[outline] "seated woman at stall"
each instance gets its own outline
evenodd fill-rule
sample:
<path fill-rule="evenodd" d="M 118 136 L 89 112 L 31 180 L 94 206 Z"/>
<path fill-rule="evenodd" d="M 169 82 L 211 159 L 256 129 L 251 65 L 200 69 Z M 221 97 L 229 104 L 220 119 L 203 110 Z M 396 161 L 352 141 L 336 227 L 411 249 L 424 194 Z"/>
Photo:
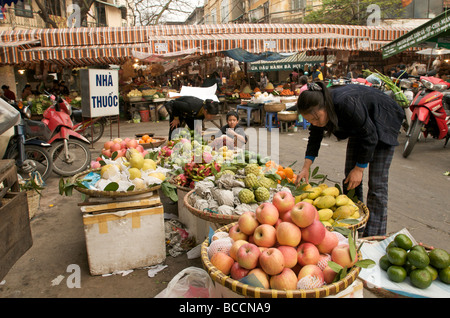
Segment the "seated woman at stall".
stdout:
<path fill-rule="evenodd" d="M 223 146 L 227 146 L 229 148 L 236 148 L 234 147 L 240 148 L 247 143 L 248 139 L 244 131 L 244 128 L 238 124 L 239 122 L 239 114 L 235 111 L 229 111 L 226 116 L 227 124 L 221 127 L 220 131 L 222 135 L 214 139 L 209 145 L 218 149 Z"/>

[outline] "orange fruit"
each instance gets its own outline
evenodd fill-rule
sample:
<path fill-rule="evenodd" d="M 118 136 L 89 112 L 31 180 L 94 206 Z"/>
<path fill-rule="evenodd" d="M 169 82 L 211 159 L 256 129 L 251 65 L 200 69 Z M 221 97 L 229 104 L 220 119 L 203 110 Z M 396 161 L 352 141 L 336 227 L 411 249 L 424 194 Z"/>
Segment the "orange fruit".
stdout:
<path fill-rule="evenodd" d="M 293 178 L 294 173 L 292 169 L 293 168 L 287 167 L 284 170 L 284 172 L 287 178 Z"/>
<path fill-rule="evenodd" d="M 139 139 L 139 144 L 145 143 L 146 142 L 142 139 Z"/>
<path fill-rule="evenodd" d="M 279 165 L 277 170 L 279 171 L 283 171 L 284 170 L 283 166 Z"/>
<path fill-rule="evenodd" d="M 280 170 L 279 169 L 276 173 L 282 178 L 280 179 L 285 179 L 286 177 L 286 175 L 284 171 Z"/>
<path fill-rule="evenodd" d="M 150 138 L 149 135 L 145 134 L 147 135 L 143 135 L 142 138 L 145 142 L 146 141 Z"/>

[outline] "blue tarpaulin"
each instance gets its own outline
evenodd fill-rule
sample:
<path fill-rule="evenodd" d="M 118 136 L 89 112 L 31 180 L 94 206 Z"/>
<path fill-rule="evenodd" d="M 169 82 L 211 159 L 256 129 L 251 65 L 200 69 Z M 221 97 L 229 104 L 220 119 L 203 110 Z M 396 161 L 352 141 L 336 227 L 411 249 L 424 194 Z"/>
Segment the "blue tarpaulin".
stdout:
<path fill-rule="evenodd" d="M 274 61 L 283 59 L 293 54 L 283 54 L 269 51 L 257 54 L 248 52 L 249 51 L 239 48 L 223 51 L 222 52 L 223 54 L 240 62 L 252 62 L 264 60 L 265 61 Z"/>

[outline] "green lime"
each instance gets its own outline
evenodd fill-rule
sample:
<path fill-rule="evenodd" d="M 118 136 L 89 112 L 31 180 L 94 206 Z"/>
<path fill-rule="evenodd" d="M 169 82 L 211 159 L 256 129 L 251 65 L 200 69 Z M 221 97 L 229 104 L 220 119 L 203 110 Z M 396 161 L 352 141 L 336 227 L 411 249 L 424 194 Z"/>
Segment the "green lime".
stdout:
<path fill-rule="evenodd" d="M 430 264 L 434 267 L 438 269 L 443 269 L 449 266 L 450 266 L 450 255 L 444 250 L 439 248 L 435 248 L 428 253 L 430 260 Z"/>
<path fill-rule="evenodd" d="M 396 247 L 396 245 L 395 241 L 391 241 L 387 246 L 385 250 L 387 253 L 388 251 L 391 247 Z"/>
<path fill-rule="evenodd" d="M 390 280 L 398 283 L 404 281 L 407 275 L 407 273 L 405 269 L 401 266 L 392 265 L 387 269 L 387 273 L 388 277 Z"/>
<path fill-rule="evenodd" d="M 412 247 L 410 251 L 416 250 L 419 251 L 426 253 L 427 253 L 426 249 L 422 246 L 420 245 L 416 245 Z"/>
<path fill-rule="evenodd" d="M 446 267 L 448 268 L 442 269 L 439 272 L 439 279 L 443 282 L 447 284 L 450 284 L 450 267 Z"/>
<path fill-rule="evenodd" d="M 392 265 L 389 261 L 387 255 L 384 255 L 380 258 L 379 263 L 380 268 L 384 270 L 385 271 Z"/>
<path fill-rule="evenodd" d="M 412 240 L 405 234 L 398 234 L 394 239 L 395 244 L 399 247 L 404 249 L 407 250 L 411 249 L 413 245 Z"/>
<path fill-rule="evenodd" d="M 426 266 L 425 269 L 429 271 L 432 277 L 432 280 L 435 280 L 438 276 L 438 272 L 435 268 L 430 265 Z"/>
<path fill-rule="evenodd" d="M 391 264 L 400 266 L 404 265 L 407 259 L 407 253 L 404 249 L 397 247 L 390 247 L 387 253 L 388 259 Z"/>
<path fill-rule="evenodd" d="M 407 257 L 408 261 L 414 266 L 417 268 L 424 268 L 429 265 L 430 261 L 430 260 L 427 253 L 424 253 L 417 250 L 412 251 L 408 252 Z"/>
<path fill-rule="evenodd" d="M 431 285 L 432 281 L 432 276 L 428 270 L 424 269 L 416 269 L 411 272 L 410 277 L 411 283 L 416 287 L 422 289 L 428 288 Z"/>
<path fill-rule="evenodd" d="M 410 275 L 410 274 L 413 270 L 418 269 L 414 266 L 407 260 L 403 266 L 404 267 L 406 271 L 408 276 Z"/>

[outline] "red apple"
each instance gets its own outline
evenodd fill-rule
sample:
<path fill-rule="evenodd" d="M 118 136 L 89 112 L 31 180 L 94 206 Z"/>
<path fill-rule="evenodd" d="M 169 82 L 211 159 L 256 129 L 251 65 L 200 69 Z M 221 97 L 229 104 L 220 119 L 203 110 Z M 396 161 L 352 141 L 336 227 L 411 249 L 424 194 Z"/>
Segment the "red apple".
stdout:
<path fill-rule="evenodd" d="M 119 143 L 120 145 L 120 149 L 127 149 L 127 142 L 124 140 Z"/>
<path fill-rule="evenodd" d="M 285 245 L 294 247 L 298 246 L 301 240 L 301 232 L 299 227 L 293 223 L 287 222 L 281 222 L 278 226 L 276 230 L 277 242 L 281 245 Z"/>
<path fill-rule="evenodd" d="M 274 275 L 270 277 L 270 289 L 287 290 L 295 290 L 297 285 L 297 276 L 292 269 L 288 268 L 284 268 L 280 274 Z"/>
<path fill-rule="evenodd" d="M 112 153 L 111 154 L 111 150 L 109 149 L 102 149 L 102 154 L 107 157 L 110 158 Z"/>
<path fill-rule="evenodd" d="M 139 144 L 137 140 L 135 139 L 128 139 L 130 140 L 126 141 L 126 146 L 129 148 L 136 148 L 138 145 Z"/>
<path fill-rule="evenodd" d="M 320 242 L 317 246 L 320 253 L 329 254 L 331 254 L 331 252 L 339 243 L 339 241 L 336 235 L 331 232 L 327 230 L 325 232 L 325 236 L 321 243 Z"/>
<path fill-rule="evenodd" d="M 232 226 L 229 231 L 229 237 L 233 239 L 234 241 L 243 240 L 248 240 L 248 235 L 244 233 L 240 230 L 239 224 L 236 224 Z"/>
<path fill-rule="evenodd" d="M 253 235 L 253 239 L 255 243 L 257 246 L 266 247 L 271 247 L 275 245 L 276 241 L 276 230 L 272 225 L 266 224 L 260 224 L 255 230 Z"/>
<path fill-rule="evenodd" d="M 114 142 L 110 140 L 110 141 L 105 142 L 104 145 L 104 149 L 110 149 L 111 147 L 114 143 Z"/>
<path fill-rule="evenodd" d="M 136 149 L 140 152 L 142 153 L 144 150 L 143 146 L 139 144 L 138 144 L 135 149 Z"/>
<path fill-rule="evenodd" d="M 308 265 L 315 265 L 318 263 L 320 254 L 317 248 L 314 244 L 306 242 L 301 244 L 300 244 L 297 249 L 297 255 L 298 259 L 297 260 L 299 264 L 303 266 Z"/>
<path fill-rule="evenodd" d="M 277 208 L 279 213 L 282 214 L 292 209 L 292 208 L 295 204 L 295 199 L 293 195 L 288 191 L 281 191 L 276 193 L 273 197 L 272 201 L 273 205 Z"/>
<path fill-rule="evenodd" d="M 221 271 L 226 275 L 229 275 L 231 268 L 234 263 L 234 261 L 230 256 L 223 252 L 216 252 L 211 258 L 211 264 Z"/>
<path fill-rule="evenodd" d="M 261 253 L 258 247 L 254 244 L 250 243 L 246 243 L 241 246 L 238 250 L 237 255 L 237 261 L 241 267 L 245 268 L 250 270 L 254 268 L 258 265 L 258 261 L 261 254 Z"/>
<path fill-rule="evenodd" d="M 250 270 L 248 269 L 246 269 L 240 266 L 238 262 L 235 262 L 232 266 L 230 270 L 230 274 L 231 278 L 236 279 L 234 280 L 239 280 L 248 275 L 248 274 Z"/>
<path fill-rule="evenodd" d="M 328 266 L 324 268 L 323 271 L 324 280 L 326 284 L 329 284 L 333 282 L 337 274 L 330 266 Z"/>
<path fill-rule="evenodd" d="M 316 213 L 318 215 L 317 209 L 311 203 L 302 201 L 297 203 L 296 203 L 292 209 L 290 215 L 293 222 L 294 223 L 301 228 L 305 228 L 312 224 L 316 217 Z"/>
<path fill-rule="evenodd" d="M 269 202 L 265 202 L 258 206 L 256 210 L 256 218 L 260 224 L 264 224 L 275 225 L 277 221 L 279 218 L 279 213 L 275 205 Z"/>
<path fill-rule="evenodd" d="M 245 240 L 237 240 L 236 242 L 235 240 L 231 246 L 229 253 L 230 257 L 232 257 L 236 262 L 237 260 L 237 252 L 241 246 L 247 243 L 249 243 Z"/>
<path fill-rule="evenodd" d="M 270 287 L 269 280 L 269 275 L 266 273 L 260 268 L 256 268 L 249 271 L 248 276 L 253 275 L 256 277 L 263 287 L 263 288 L 267 289 Z"/>
<path fill-rule="evenodd" d="M 286 212 L 281 215 L 280 214 L 280 219 L 285 222 L 289 222 L 293 223 L 293 221 L 291 217 L 291 212 L 292 210 Z"/>
<path fill-rule="evenodd" d="M 298 260 L 297 252 L 296 248 L 291 246 L 286 246 L 285 245 L 277 247 L 282 253 L 284 257 L 285 263 L 285 267 L 290 268 L 292 268 L 297 264 Z"/>
<path fill-rule="evenodd" d="M 358 257 L 357 258 L 357 254 L 355 254 L 355 258 L 353 261 L 351 258 L 350 252 L 348 244 L 340 244 L 334 248 L 331 253 L 331 257 L 332 261 L 340 265 L 345 268 L 349 268 L 353 266 L 357 261 Z"/>
<path fill-rule="evenodd" d="M 298 275 L 298 281 L 297 288 L 302 289 L 314 288 L 318 288 L 322 286 L 324 282 L 324 276 L 322 271 L 318 266 L 310 264 L 311 265 L 307 265 L 303 266 Z"/>
<path fill-rule="evenodd" d="M 96 158 L 96 161 L 100 161 L 104 159 L 103 158 L 99 156 L 99 157 Z"/>
<path fill-rule="evenodd" d="M 325 237 L 326 231 L 327 231 L 323 223 L 317 220 L 314 220 L 311 225 L 301 229 L 302 235 L 302 239 L 307 242 L 309 242 L 315 245 L 319 245 L 323 240 Z"/>
<path fill-rule="evenodd" d="M 284 257 L 280 250 L 276 248 L 268 248 L 268 249 L 261 253 L 259 260 L 262 269 L 269 275 L 275 275 L 279 274 L 283 270 L 285 266 Z"/>
<path fill-rule="evenodd" d="M 121 148 L 121 147 L 120 143 L 114 143 L 110 148 L 111 152 L 115 152 L 120 150 Z"/>
<path fill-rule="evenodd" d="M 120 138 L 115 138 L 113 141 L 114 143 L 118 143 L 122 142 L 122 139 Z"/>
<path fill-rule="evenodd" d="M 253 212 L 247 211 L 249 212 L 245 212 L 239 217 L 238 222 L 239 227 L 241 231 L 242 232 L 248 235 L 252 235 L 257 226 L 259 226 L 259 223 L 256 217 L 256 214 Z"/>

